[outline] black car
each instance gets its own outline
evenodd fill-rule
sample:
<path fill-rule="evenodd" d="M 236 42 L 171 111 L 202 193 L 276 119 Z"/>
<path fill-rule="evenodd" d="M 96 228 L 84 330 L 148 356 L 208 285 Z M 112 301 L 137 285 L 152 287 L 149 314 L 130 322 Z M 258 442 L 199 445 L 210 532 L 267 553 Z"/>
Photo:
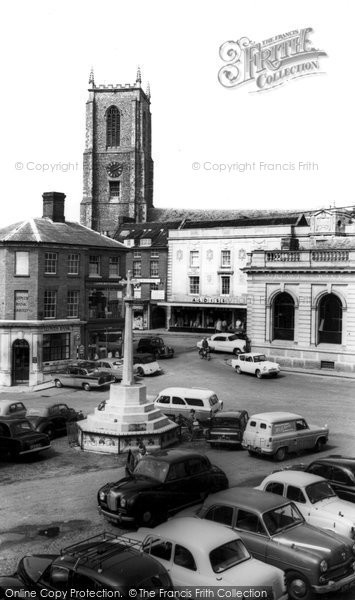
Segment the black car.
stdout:
<path fill-rule="evenodd" d="M 166 520 L 168 516 L 187 506 L 198 503 L 210 493 L 228 488 L 228 480 L 224 472 L 216 466 L 212 465 L 206 456 L 195 452 L 179 450 L 156 451 L 145 456 L 139 461 L 131 475 L 116 482 L 107 483 L 98 492 L 99 511 L 108 521 L 131 523 L 141 526 L 153 526 Z"/>
<path fill-rule="evenodd" d="M 67 423 L 78 421 L 84 418 L 82 413 L 70 408 L 66 404 L 60 403 L 62 404 L 55 404 L 44 408 L 30 409 L 27 412 L 27 418 L 38 432 L 47 434 L 51 439 L 56 435 L 64 435 L 67 431 Z"/>
<path fill-rule="evenodd" d="M 330 455 L 330 456 L 318 459 L 314 461 L 304 468 L 304 471 L 318 475 L 327 479 L 336 493 L 340 498 L 355 503 L 355 458 L 339 456 L 340 455 Z"/>
<path fill-rule="evenodd" d="M 68 598 L 106 598 L 115 597 L 112 592 L 119 591 L 121 597 L 133 597 L 132 590 L 148 590 L 157 592 L 157 597 L 166 590 L 173 590 L 171 580 L 164 566 L 151 556 L 142 552 L 138 549 L 137 542 L 106 532 L 62 549 L 61 554 L 38 554 L 24 557 L 19 562 L 16 577 L 22 581 L 24 585 L 36 591 L 41 598 L 63 597 L 63 591 L 69 590 Z M 60 595 L 54 596 L 57 589 Z"/>
<path fill-rule="evenodd" d="M 166 345 L 161 337 L 151 336 L 149 337 L 145 337 L 140 339 L 138 343 L 137 349 L 137 353 L 149 353 L 153 354 L 157 358 L 174 358 L 174 349 L 170 346 Z"/>
<path fill-rule="evenodd" d="M 0 456 L 5 457 L 16 458 L 38 453 L 50 447 L 50 441 L 48 436 L 42 433 L 36 431 L 30 421 L 26 418 L 8 418 L 4 417 L 0 419 Z"/>
<path fill-rule="evenodd" d="M 213 447 L 220 445 L 236 447 L 237 446 L 241 446 L 243 435 L 248 419 L 248 412 L 242 409 L 235 411 L 222 411 L 215 413 L 211 421 L 211 425 L 206 436 L 206 441 Z"/>

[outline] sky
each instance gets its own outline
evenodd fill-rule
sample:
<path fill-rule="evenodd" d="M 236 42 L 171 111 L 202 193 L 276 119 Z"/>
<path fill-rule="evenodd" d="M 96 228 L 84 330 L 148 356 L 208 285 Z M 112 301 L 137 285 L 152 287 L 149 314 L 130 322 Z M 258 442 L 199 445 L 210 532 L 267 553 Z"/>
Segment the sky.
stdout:
<path fill-rule="evenodd" d="M 134 83 L 138 64 L 142 68 L 143 88 L 150 81 L 154 170 L 154 204 L 156 208 L 285 209 L 311 210 L 324 206 L 355 206 L 353 172 L 354 108 L 354 87 L 352 71 L 354 9 L 351 0 L 300 0 L 296 2 L 253 0 L 191 0 L 167 1 L 161 0 L 124 2 L 120 0 L 45 2 L 20 0 L 1 4 L 3 32 L 0 44 L 2 56 L 2 173 L 3 193 L 1 226 L 42 214 L 42 192 L 55 190 L 66 194 L 66 218 L 78 221 L 82 191 L 82 159 L 85 135 L 85 107 L 90 69 L 93 65 L 96 83 Z M 247 37 L 256 43 L 303 28 L 312 28 L 309 38 L 313 47 L 327 53 L 319 59 L 319 69 L 271 89 L 260 91 L 254 79 L 245 84 L 227 88 L 218 81 L 218 72 L 227 65 L 218 51 L 225 42 Z"/>

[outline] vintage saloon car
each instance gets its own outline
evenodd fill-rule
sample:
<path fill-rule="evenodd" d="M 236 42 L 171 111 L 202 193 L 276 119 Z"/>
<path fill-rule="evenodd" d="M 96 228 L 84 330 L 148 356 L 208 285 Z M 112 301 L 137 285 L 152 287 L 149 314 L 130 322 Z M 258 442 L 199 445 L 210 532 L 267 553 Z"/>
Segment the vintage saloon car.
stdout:
<path fill-rule="evenodd" d="M 0 401 L 0 417 L 25 417 L 27 410 L 25 406 L 22 402 L 5 399 Z"/>
<path fill-rule="evenodd" d="M 214 523 L 208 522 L 203 523 L 199 520 L 192 517 L 173 519 L 153 529 L 142 528 L 128 536 L 141 542 L 143 551 L 154 557 L 168 570 L 173 584 L 178 590 L 180 586 L 237 586 L 250 588 L 257 587 L 258 591 L 271 592 L 273 600 L 286 600 L 287 596 L 284 580 L 284 573 L 278 568 L 265 564 L 251 556 L 237 533 Z"/>
<path fill-rule="evenodd" d="M 229 411 L 222 411 L 218 413 L 215 413 L 211 420 L 211 423 L 206 436 L 206 440 L 212 448 L 220 445 L 227 446 L 241 446 L 243 435 L 248 419 L 248 412 L 242 409 L 241 410 Z"/>
<path fill-rule="evenodd" d="M 99 511 L 107 520 L 120 523 L 125 522 L 151 526 L 166 520 L 168 515 L 190 505 L 196 504 L 210 492 L 224 489 L 228 487 L 228 479 L 222 470 L 211 464 L 206 456 L 195 452 L 180 450 L 159 451 L 145 456 L 138 462 L 131 476 L 115 482 L 108 483 L 101 488 L 98 493 L 98 499 Z"/>
<path fill-rule="evenodd" d="M 27 417 L 37 431 L 45 434 L 52 438 L 56 435 L 62 435 L 67 433 L 67 423 L 79 421 L 84 418 L 82 413 L 70 408 L 65 404 L 61 403 L 42 408 L 29 409 L 27 413 Z"/>
<path fill-rule="evenodd" d="M 248 339 L 245 335 L 241 334 L 231 333 L 217 333 L 207 338 L 210 351 L 217 352 L 222 352 L 231 353 L 237 355 L 240 353 L 247 352 L 249 349 L 250 343 Z M 197 347 L 202 349 L 202 340 L 197 343 Z"/>
<path fill-rule="evenodd" d="M 278 363 L 267 360 L 265 354 L 255 353 L 246 353 L 244 354 L 239 354 L 236 358 L 231 360 L 231 365 L 238 374 L 243 373 L 247 373 L 255 375 L 260 379 L 265 376 L 269 376 L 276 377 L 280 371 L 280 367 Z"/>
<path fill-rule="evenodd" d="M 238 533 L 249 551 L 255 558 L 283 569 L 286 575 L 287 589 L 290 600 L 310 600 L 314 593 L 323 594 L 340 590 L 355 584 L 355 546 L 350 540 L 329 531 L 322 530 L 307 524 L 295 504 L 275 494 L 266 494 L 256 489 L 241 487 L 234 487 L 227 490 L 208 496 L 197 513 L 198 517 L 219 523 L 232 528 Z M 176 521 L 181 516 L 192 513 L 193 508 L 177 514 Z"/>
<path fill-rule="evenodd" d="M 76 364 L 73 364 L 67 367 L 63 373 L 56 373 L 53 378 L 54 380 L 55 386 L 59 388 L 64 386 L 77 387 L 89 392 L 90 390 L 109 386 L 114 380 L 113 376 L 109 373 L 98 370 L 95 361 L 80 361 Z"/>
<path fill-rule="evenodd" d="M 264 491 L 282 495 L 295 503 L 307 522 L 323 529 L 331 530 L 355 540 L 355 506 L 351 503 L 340 499 L 335 493 L 328 481 L 323 478 L 313 474 L 299 471 L 280 471 L 267 476 L 257 488 Z"/>
<path fill-rule="evenodd" d="M 138 343 L 137 349 L 137 353 L 148 353 L 152 354 L 157 358 L 161 359 L 166 358 L 174 358 L 174 350 L 171 346 L 167 346 L 164 341 L 161 337 L 153 336 L 149 337 L 145 337 L 140 339 Z"/>
<path fill-rule="evenodd" d="M 5 457 L 16 458 L 24 456 L 36 454 L 49 448 L 50 446 L 50 441 L 48 436 L 42 433 L 38 433 L 28 419 L 24 418 L 6 417 L 0 417 L 0 456 Z"/>

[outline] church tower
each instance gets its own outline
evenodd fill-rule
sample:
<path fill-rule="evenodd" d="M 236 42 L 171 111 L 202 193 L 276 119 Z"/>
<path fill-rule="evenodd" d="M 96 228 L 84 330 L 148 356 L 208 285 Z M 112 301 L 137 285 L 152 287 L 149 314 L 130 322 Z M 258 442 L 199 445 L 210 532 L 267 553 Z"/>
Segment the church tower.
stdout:
<path fill-rule="evenodd" d="M 89 97 L 86 107 L 86 139 L 83 163 L 83 198 L 81 203 L 80 220 L 81 224 L 103 233 L 111 235 L 115 232 L 118 226 L 125 222 L 147 222 L 149 209 L 153 207 L 153 162 L 151 156 L 151 122 L 149 86 L 145 93 L 141 86 L 141 75 L 139 67 L 135 84 L 95 85 L 93 70 L 90 74 L 89 85 Z"/>

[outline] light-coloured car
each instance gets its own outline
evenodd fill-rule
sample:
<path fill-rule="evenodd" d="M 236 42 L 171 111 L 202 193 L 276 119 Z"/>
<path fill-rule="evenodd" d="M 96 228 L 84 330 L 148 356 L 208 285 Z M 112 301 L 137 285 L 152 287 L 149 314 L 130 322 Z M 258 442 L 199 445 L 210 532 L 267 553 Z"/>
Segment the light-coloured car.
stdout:
<path fill-rule="evenodd" d="M 335 493 L 328 481 L 323 478 L 313 474 L 299 471 L 280 471 L 267 476 L 257 488 L 262 491 L 275 493 L 291 500 L 296 504 L 306 521 L 310 524 L 323 529 L 330 530 L 347 537 L 351 539 L 355 539 L 355 507 L 353 503 L 340 499 Z"/>
<path fill-rule="evenodd" d="M 265 598 L 268 587 L 273 589 L 273 599 L 278 600 L 286 600 L 287 596 L 284 580 L 284 573 L 278 568 L 264 563 L 252 557 L 249 553 L 239 535 L 235 532 L 223 526 L 211 522 L 198 520 L 191 516 L 173 519 L 153 529 L 141 528 L 136 532 L 126 535 L 130 538 L 141 542 L 143 551 L 157 559 L 168 571 L 174 586 L 217 586 L 221 588 L 225 586 L 256 588 L 261 592 L 264 588 Z"/>
<path fill-rule="evenodd" d="M 327 426 L 321 427 L 309 424 L 302 416 L 292 413 L 274 411 L 276 412 L 261 413 L 253 415 L 249 418 L 243 437 L 242 446 L 252 455 L 259 454 L 263 454 L 271 456 L 276 460 L 280 461 L 284 460 L 288 452 L 298 452 L 302 450 L 312 449 L 316 451 L 321 451 L 328 440 L 329 430 Z"/>
<path fill-rule="evenodd" d="M 161 373 L 161 368 L 154 355 L 145 353 L 140 354 L 134 354 L 133 359 L 133 365 L 134 373 L 140 376 L 146 376 L 155 375 Z"/>
<path fill-rule="evenodd" d="M 232 333 L 218 333 L 207 338 L 208 346 L 209 344 L 210 351 L 232 353 L 236 355 L 240 353 L 248 352 L 248 348 L 249 342 L 243 335 Z M 202 349 L 202 340 L 197 343 L 197 347 Z"/>
<path fill-rule="evenodd" d="M 207 389 L 175 387 L 170 387 L 163 390 L 159 393 L 155 399 L 155 406 L 161 410 L 164 414 L 175 419 L 181 415 L 189 418 L 191 410 L 195 410 L 195 418 L 200 422 L 209 421 L 214 414 L 223 409 L 223 401 L 220 401 L 214 391 Z"/>
<path fill-rule="evenodd" d="M 98 370 L 102 372 L 106 372 L 112 375 L 115 382 L 121 381 L 123 372 L 123 359 L 117 358 L 108 358 L 104 359 L 100 359 L 95 361 Z"/>
<path fill-rule="evenodd" d="M 276 377 L 280 371 L 280 367 L 278 363 L 267 360 L 265 354 L 255 353 L 247 353 L 243 354 L 239 354 L 236 358 L 232 359 L 231 364 L 232 368 L 234 368 L 237 373 L 247 373 L 255 375 L 260 379 L 265 376 L 271 376 Z"/>
<path fill-rule="evenodd" d="M 0 400 L 0 417 L 22 417 L 26 416 L 27 410 L 25 406 L 22 402 L 11 400 Z"/>

